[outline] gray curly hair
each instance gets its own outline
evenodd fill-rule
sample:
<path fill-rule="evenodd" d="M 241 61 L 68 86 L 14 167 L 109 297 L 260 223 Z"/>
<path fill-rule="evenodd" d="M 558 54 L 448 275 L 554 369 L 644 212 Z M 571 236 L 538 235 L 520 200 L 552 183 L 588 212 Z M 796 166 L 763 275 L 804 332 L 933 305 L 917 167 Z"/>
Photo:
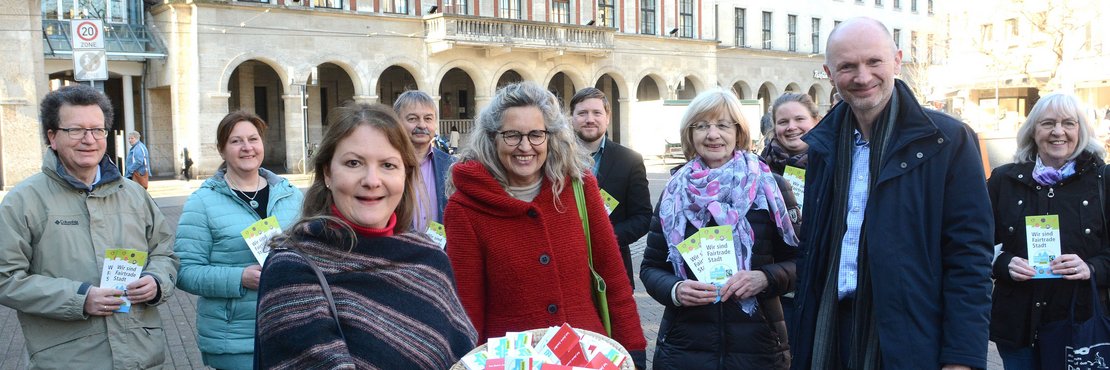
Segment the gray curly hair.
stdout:
<path fill-rule="evenodd" d="M 474 124 L 474 132 L 467 136 L 469 143 L 460 155 L 460 162 L 472 160 L 482 163 L 500 185 L 507 190 L 508 180 L 505 168 L 498 158 L 496 136 L 502 127 L 503 115 L 507 109 L 517 107 L 537 107 L 544 117 L 545 128 L 548 132 L 547 145 L 547 157 L 541 169 L 544 177 L 551 181 L 556 201 L 569 180 L 581 180 L 583 173 L 589 168 L 589 161 L 574 137 L 566 117 L 563 113 L 561 105 L 554 95 L 534 82 L 525 81 L 505 86 L 498 90 L 488 106 L 479 113 Z M 449 196 L 457 190 L 450 175 L 446 182 L 446 191 Z"/>

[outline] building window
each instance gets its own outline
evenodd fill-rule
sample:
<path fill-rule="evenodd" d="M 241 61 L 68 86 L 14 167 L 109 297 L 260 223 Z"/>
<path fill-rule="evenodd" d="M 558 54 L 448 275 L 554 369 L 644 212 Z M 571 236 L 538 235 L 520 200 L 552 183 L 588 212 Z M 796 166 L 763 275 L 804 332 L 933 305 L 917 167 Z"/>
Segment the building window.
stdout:
<path fill-rule="evenodd" d="M 772 12 L 766 12 L 762 12 L 762 49 L 772 49 Z"/>
<path fill-rule="evenodd" d="M 569 0 L 553 0 L 552 4 L 552 8 L 553 22 L 558 23 L 564 23 L 562 24 L 570 23 L 570 19 L 569 15 L 570 11 L 570 5 Z"/>
<path fill-rule="evenodd" d="M 617 28 L 614 0 L 598 0 L 599 18 L 600 18 L 599 22 L 600 26 L 604 27 Z"/>
<path fill-rule="evenodd" d="M 893 0 L 893 8 L 897 10 L 900 10 L 901 8 L 901 0 Z"/>
<path fill-rule="evenodd" d="M 131 1 L 117 0 L 42 0 L 40 7 L 43 19 L 79 19 L 84 18 L 103 19 L 105 23 L 128 23 L 130 17 L 137 21 L 142 18 L 131 13 L 136 9 L 129 9 Z M 142 11 L 141 1 L 136 10 Z"/>
<path fill-rule="evenodd" d="M 735 8 L 735 46 L 740 47 L 748 47 L 746 40 L 746 9 L 742 8 Z"/>
<path fill-rule="evenodd" d="M 934 1 L 932 0 L 928 0 L 927 3 L 927 10 L 930 15 L 934 14 Z"/>
<path fill-rule="evenodd" d="M 992 42 L 993 38 L 993 24 L 987 23 L 989 24 L 984 24 L 980 26 L 980 34 L 979 41 L 981 46 L 986 47 Z"/>
<path fill-rule="evenodd" d="M 387 0 L 382 2 L 383 6 L 383 12 L 387 13 L 404 14 L 408 14 L 408 0 Z"/>
<path fill-rule="evenodd" d="M 444 6 L 443 13 L 450 14 L 456 14 L 469 15 L 469 0 L 444 0 Z"/>
<path fill-rule="evenodd" d="M 694 9 L 693 0 L 680 0 L 679 21 L 680 37 L 690 38 L 694 38 L 694 16 L 693 18 Z"/>
<path fill-rule="evenodd" d="M 917 12 L 918 10 L 917 4 L 917 0 L 910 0 L 910 8 L 911 12 Z"/>
<path fill-rule="evenodd" d="M 797 52 L 797 19 L 796 15 L 788 15 L 788 50 L 792 52 Z"/>
<path fill-rule="evenodd" d="M 812 54 L 820 54 L 820 18 L 812 18 L 811 23 L 811 30 Z"/>
<path fill-rule="evenodd" d="M 522 7 L 521 0 L 499 0 L 500 4 L 499 15 L 501 18 L 516 19 L 522 19 Z"/>
<path fill-rule="evenodd" d="M 901 49 L 901 30 L 896 28 L 893 31 L 892 36 L 897 49 Z"/>
<path fill-rule="evenodd" d="M 645 34 L 656 34 L 656 4 L 655 0 L 641 0 L 640 19 L 640 33 Z"/>
<path fill-rule="evenodd" d="M 883 5 L 883 4 L 882 0 L 875 0 L 875 6 L 878 7 L 882 7 Z"/>
<path fill-rule="evenodd" d="M 834 29 L 839 26 L 842 22 L 843 21 L 835 20 L 834 21 Z"/>
<path fill-rule="evenodd" d="M 1005 21 L 1006 31 L 1008 36 L 1016 39 L 1019 35 L 1018 20 L 1015 18 L 1010 18 Z"/>
<path fill-rule="evenodd" d="M 342 0 L 313 0 L 313 7 L 320 8 L 325 8 L 342 9 L 343 5 Z"/>

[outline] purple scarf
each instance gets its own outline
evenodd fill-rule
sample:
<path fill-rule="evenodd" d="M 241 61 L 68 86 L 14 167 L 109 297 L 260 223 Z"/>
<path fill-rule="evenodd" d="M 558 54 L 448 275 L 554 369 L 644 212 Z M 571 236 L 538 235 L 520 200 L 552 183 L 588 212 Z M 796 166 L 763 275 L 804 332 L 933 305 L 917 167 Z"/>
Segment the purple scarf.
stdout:
<path fill-rule="evenodd" d="M 755 154 L 736 150 L 732 159 L 720 167 L 711 169 L 706 166 L 699 155 L 677 171 L 665 188 L 659 207 L 662 228 L 669 248 L 667 260 L 673 264 L 677 276 L 687 280 L 683 259 L 675 247 L 685 239 L 685 232 L 688 224 L 700 229 L 714 220 L 718 226 L 733 225 L 733 238 L 736 243 L 736 257 L 739 270 L 751 271 L 751 250 L 756 237 L 745 215 L 752 209 L 768 211 L 784 241 L 790 246 L 797 247 L 798 241 L 785 204 L 777 184 L 767 165 L 763 164 Z M 754 312 L 755 300 L 753 296 L 740 302 L 741 308 L 750 315 Z"/>
<path fill-rule="evenodd" d="M 1037 183 L 1043 186 L 1048 186 L 1053 185 L 1075 174 L 1075 160 L 1069 160 L 1058 170 L 1050 166 L 1044 165 L 1039 156 L 1037 156 L 1035 165 L 1032 171 L 1032 176 Z"/>

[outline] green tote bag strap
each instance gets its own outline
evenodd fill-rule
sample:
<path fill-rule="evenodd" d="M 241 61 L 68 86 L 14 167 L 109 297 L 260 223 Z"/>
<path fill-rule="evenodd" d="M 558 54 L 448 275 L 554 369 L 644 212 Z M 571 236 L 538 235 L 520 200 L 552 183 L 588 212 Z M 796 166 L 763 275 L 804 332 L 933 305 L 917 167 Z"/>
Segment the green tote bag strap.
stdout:
<path fill-rule="evenodd" d="M 580 179 L 575 179 L 572 185 L 579 216 L 582 222 L 583 229 L 586 240 L 588 261 L 592 280 L 591 293 L 594 299 L 595 307 L 599 314 L 600 319 L 606 331 L 606 334 L 612 337 L 611 321 L 609 313 L 606 291 L 606 285 L 604 279 L 596 271 L 594 267 L 592 251 L 592 245 L 589 228 L 589 222 L 582 182 Z"/>

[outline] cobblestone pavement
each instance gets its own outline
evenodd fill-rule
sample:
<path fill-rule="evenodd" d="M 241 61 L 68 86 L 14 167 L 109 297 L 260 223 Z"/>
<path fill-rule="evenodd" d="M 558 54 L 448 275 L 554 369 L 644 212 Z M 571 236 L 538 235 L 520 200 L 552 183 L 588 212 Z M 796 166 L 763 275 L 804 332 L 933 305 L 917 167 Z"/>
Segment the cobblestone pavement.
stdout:
<path fill-rule="evenodd" d="M 166 336 L 169 359 L 166 364 L 175 369 L 206 369 L 202 362 L 195 338 L 195 317 L 196 297 L 179 290 L 160 309 Z M 25 368 L 23 336 L 14 311 L 0 305 L 0 370 L 21 369 Z M 180 215 L 182 206 L 188 194 L 199 185 L 200 181 L 185 182 L 171 180 L 167 181 L 152 181 L 151 193 L 156 199 L 167 219 L 175 228 Z M 647 350 L 649 363 L 653 354 L 663 307 L 645 292 L 639 280 L 637 268 L 635 297 L 648 346 Z M 658 161 L 648 160 L 648 174 L 653 202 L 657 199 L 668 178 L 668 169 L 674 165 L 665 165 Z M 634 266 L 639 266 L 646 241 L 642 239 L 631 246 Z M 1001 362 L 992 342 L 988 359 L 988 370 L 1002 370 Z M 308 182 L 306 177 L 294 175 L 289 177 L 299 186 L 306 186 Z"/>

